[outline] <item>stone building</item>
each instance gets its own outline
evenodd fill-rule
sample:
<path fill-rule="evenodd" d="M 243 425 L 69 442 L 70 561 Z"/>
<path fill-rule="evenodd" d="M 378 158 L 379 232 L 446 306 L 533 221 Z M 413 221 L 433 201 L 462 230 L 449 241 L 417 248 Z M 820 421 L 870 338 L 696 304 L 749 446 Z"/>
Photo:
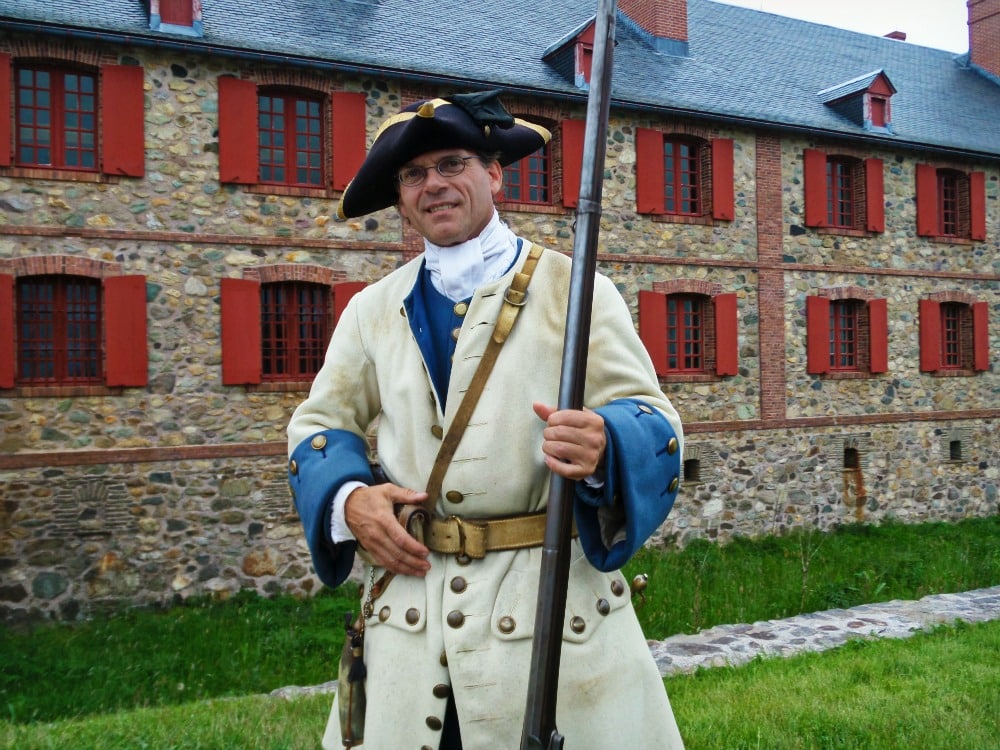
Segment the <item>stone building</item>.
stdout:
<path fill-rule="evenodd" d="M 336 202 L 383 118 L 413 101 L 444 92 L 502 88 L 508 108 L 553 130 L 548 147 L 508 169 L 500 210 L 515 232 L 571 252 L 595 6 L 581 0 L 501 0 L 474 14 L 452 0 L 99 0 L 84 3 L 6 0 L 0 10 L 0 605 L 5 619 L 82 617 L 98 609 L 242 589 L 309 594 L 318 587 L 286 485 L 284 425 L 308 387 L 338 313 L 352 293 L 420 252 L 421 244 L 391 209 L 361 220 L 337 221 Z M 663 384 L 687 424 L 684 491 L 659 536 L 665 544 L 860 522 L 950 520 L 998 512 L 1000 379 L 1000 0 L 969 0 L 970 53 L 960 55 L 767 14 L 705 0 L 620 0 L 599 262 L 631 305 Z"/>

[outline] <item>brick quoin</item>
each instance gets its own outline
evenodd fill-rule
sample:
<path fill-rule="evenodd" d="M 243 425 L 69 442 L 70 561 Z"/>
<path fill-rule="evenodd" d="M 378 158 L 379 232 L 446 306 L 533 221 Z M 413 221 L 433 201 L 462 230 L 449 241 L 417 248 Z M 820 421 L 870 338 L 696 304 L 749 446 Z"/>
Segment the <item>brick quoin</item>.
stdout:
<path fill-rule="evenodd" d="M 687 0 L 621 0 L 619 4 L 621 11 L 647 32 L 656 37 L 676 40 L 684 42 L 688 41 L 687 6 Z"/>
<path fill-rule="evenodd" d="M 762 420 L 780 420 L 786 417 L 784 274 L 780 267 L 775 267 L 781 260 L 783 246 L 782 229 L 781 141 L 774 136 L 758 135 L 756 141 L 757 223 L 758 258 L 761 264 L 759 276 L 759 337 L 761 377 L 761 393 L 760 414 Z"/>
<path fill-rule="evenodd" d="M 984 69 L 995 76 L 1000 77 L 1000 0 L 967 0 L 968 14 L 970 58 L 972 63 Z"/>

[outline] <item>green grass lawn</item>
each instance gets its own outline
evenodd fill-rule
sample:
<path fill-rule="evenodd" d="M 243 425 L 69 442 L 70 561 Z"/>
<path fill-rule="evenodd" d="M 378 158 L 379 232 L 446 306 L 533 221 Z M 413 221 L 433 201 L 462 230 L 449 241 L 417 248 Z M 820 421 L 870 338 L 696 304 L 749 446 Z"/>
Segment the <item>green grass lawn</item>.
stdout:
<path fill-rule="evenodd" d="M 304 601 L 285 597 L 269 600 L 245 593 L 227 602 L 196 601 L 170 610 L 131 610 L 89 622 L 41 626 L 29 632 L 0 630 L 0 741 L 10 748 L 316 748 L 331 697 L 307 697 L 289 701 L 258 697 L 284 685 L 315 685 L 334 679 L 343 633 L 343 612 L 358 609 L 353 583 Z M 997 728 L 1000 627 L 990 625 L 943 631 L 902 642 L 851 645 L 831 654 L 755 663 L 738 670 L 718 669 L 667 681 L 688 748 L 1000 748 Z M 645 550 L 625 568 L 628 576 L 646 572 L 651 580 L 638 614 L 648 637 L 657 639 L 722 624 L 778 618 L 809 611 L 1000 585 L 1000 517 L 949 524 L 852 526 L 824 535 L 814 532 L 718 545 L 698 542 L 681 551 Z M 935 744 L 952 735 L 958 744 Z M 989 668 L 976 671 L 977 659 Z"/>

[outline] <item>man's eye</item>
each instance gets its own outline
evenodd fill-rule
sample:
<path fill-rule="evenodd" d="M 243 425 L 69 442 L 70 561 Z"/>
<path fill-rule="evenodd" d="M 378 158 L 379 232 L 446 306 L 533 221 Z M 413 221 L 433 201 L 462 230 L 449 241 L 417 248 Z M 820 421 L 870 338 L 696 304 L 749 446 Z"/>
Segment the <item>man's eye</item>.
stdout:
<path fill-rule="evenodd" d="M 457 157 L 448 157 L 439 162 L 439 168 L 447 172 L 453 172 L 463 166 L 464 166 L 464 161 Z"/>
<path fill-rule="evenodd" d="M 401 181 L 408 183 L 419 181 L 423 175 L 423 169 L 413 167 L 403 170 L 400 174 Z"/>

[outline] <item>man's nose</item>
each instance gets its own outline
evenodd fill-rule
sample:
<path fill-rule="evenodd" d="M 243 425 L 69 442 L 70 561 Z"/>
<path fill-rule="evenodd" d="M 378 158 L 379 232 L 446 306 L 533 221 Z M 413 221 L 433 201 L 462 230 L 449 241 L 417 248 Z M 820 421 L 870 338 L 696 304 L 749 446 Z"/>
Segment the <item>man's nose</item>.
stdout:
<path fill-rule="evenodd" d="M 425 190 L 436 191 L 441 189 L 447 185 L 448 178 L 441 174 L 437 169 L 433 167 L 427 170 L 424 187 Z"/>

